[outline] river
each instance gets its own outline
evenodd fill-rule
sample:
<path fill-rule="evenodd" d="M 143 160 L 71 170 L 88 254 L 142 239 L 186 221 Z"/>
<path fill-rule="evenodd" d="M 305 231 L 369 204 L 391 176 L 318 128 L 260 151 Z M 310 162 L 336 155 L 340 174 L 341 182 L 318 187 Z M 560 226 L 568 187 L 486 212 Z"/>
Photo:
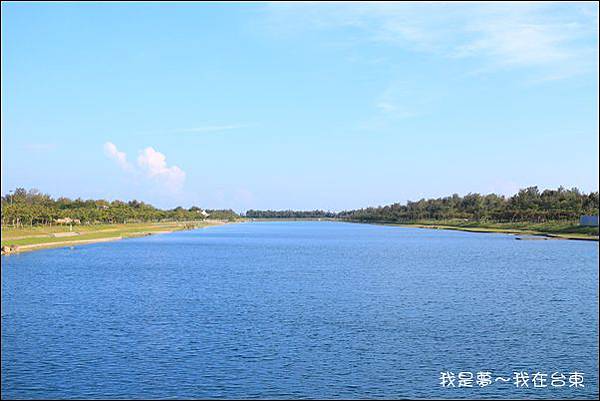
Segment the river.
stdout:
<path fill-rule="evenodd" d="M 120 241 L 2 256 L 2 398 L 479 398 L 598 398 L 598 242 L 581 241 L 516 241 L 513 236 L 332 222 L 264 222 L 226 225 Z M 528 375 L 527 387 L 513 380 L 515 372 Z M 552 385 L 552 375 L 564 375 L 564 386 Z M 483 382 L 484 372 L 489 372 L 490 383 Z M 582 381 L 572 374 L 582 373 Z"/>

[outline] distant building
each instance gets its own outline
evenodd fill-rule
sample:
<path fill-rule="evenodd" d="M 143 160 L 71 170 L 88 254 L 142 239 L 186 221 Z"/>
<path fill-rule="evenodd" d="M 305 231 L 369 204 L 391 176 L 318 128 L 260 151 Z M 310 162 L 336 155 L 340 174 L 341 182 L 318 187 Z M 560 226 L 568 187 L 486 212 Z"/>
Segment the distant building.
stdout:
<path fill-rule="evenodd" d="M 209 216 L 209 212 L 208 214 L 205 210 L 196 210 L 196 214 L 197 213 L 201 215 L 205 218 Z"/>
<path fill-rule="evenodd" d="M 583 226 L 598 226 L 599 224 L 599 217 L 597 216 L 585 215 L 580 217 L 580 225 Z"/>
<path fill-rule="evenodd" d="M 55 219 L 55 223 L 58 224 L 81 224 L 80 219 L 74 219 L 67 217 L 65 218 Z"/>

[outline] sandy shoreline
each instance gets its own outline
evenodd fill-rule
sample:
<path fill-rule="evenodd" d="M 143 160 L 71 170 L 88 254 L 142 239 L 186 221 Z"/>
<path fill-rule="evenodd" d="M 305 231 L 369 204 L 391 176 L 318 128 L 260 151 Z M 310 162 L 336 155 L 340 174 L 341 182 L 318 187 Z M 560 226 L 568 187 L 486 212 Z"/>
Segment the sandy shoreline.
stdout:
<path fill-rule="evenodd" d="M 19 253 L 41 249 L 63 247 L 78 245 L 105 242 L 114 241 L 119 240 L 124 238 L 120 236 L 118 237 L 114 237 L 94 239 L 85 240 L 63 241 L 46 243 L 38 244 L 22 245 L 18 247 L 15 253 Z"/>

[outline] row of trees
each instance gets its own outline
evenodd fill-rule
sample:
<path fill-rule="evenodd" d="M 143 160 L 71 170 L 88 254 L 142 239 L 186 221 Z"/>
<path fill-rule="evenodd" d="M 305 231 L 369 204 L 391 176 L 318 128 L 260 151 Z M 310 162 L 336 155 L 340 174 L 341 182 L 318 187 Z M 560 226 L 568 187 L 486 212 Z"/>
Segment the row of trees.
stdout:
<path fill-rule="evenodd" d="M 373 222 L 404 222 L 424 220 L 446 220 L 457 219 L 475 221 L 518 222 L 577 221 L 581 215 L 597 215 L 599 206 L 598 191 L 586 194 L 575 188 L 569 190 L 561 187 L 555 190 L 540 191 L 536 186 L 523 189 L 513 196 L 509 197 L 493 194 L 483 195 L 476 193 L 470 193 L 464 196 L 455 195 L 439 198 L 410 201 L 405 204 L 396 203 L 391 205 L 344 211 L 337 213 L 319 210 L 310 211 L 274 210 L 248 210 L 245 215 L 249 218 L 335 218 L 352 221 Z"/>
<path fill-rule="evenodd" d="M 279 211 L 271 210 L 249 210 L 244 214 L 248 218 L 334 218 L 338 215 L 334 212 L 324 211 L 323 210 L 303 211 L 283 210 Z"/>
<path fill-rule="evenodd" d="M 84 200 L 79 198 L 74 200 L 64 197 L 55 199 L 34 189 L 28 191 L 22 188 L 18 188 L 13 192 L 1 197 L 1 213 L 2 225 L 8 224 L 13 226 L 26 225 L 43 225 L 56 224 L 57 222 L 73 220 L 82 224 L 173 221 L 203 220 L 207 218 L 232 220 L 240 218 L 233 210 L 203 210 L 196 206 L 187 209 L 180 207 L 167 210 L 158 209 L 151 205 L 135 200 L 127 202 L 116 200 L 111 202 L 104 200 Z"/>
<path fill-rule="evenodd" d="M 519 190 L 518 194 L 508 197 L 494 194 L 482 195 L 473 192 L 462 197 L 456 194 L 448 197 L 432 199 L 424 199 L 414 202 L 408 202 L 404 205 L 397 203 L 392 205 L 340 212 L 336 217 L 347 220 L 369 222 L 404 222 L 422 220 L 437 220 L 460 219 L 475 221 L 518 222 L 577 221 L 581 215 L 598 215 L 599 203 L 599 196 L 598 191 L 586 194 L 575 188 L 569 190 L 561 187 L 555 190 L 547 190 L 541 191 L 535 186 Z"/>
<path fill-rule="evenodd" d="M 248 210 L 244 216 L 251 218 L 335 218 L 352 221 L 373 222 L 405 222 L 423 220 L 439 220 L 460 219 L 474 221 L 517 222 L 575 221 L 582 215 L 597 215 L 599 207 L 599 192 L 586 194 L 575 188 L 568 190 L 562 187 L 555 190 L 540 191 L 537 187 L 529 187 L 510 197 L 493 194 L 483 195 L 472 193 L 462 196 L 455 194 L 448 197 L 421 200 L 414 202 L 409 201 L 405 205 L 397 203 L 391 205 L 346 211 L 337 213 L 323 210 L 301 211 Z M 234 220 L 241 217 L 232 210 L 203 210 L 196 206 L 187 209 L 180 207 L 167 210 L 158 209 L 151 205 L 135 200 L 127 202 L 119 201 L 71 199 L 63 197 L 55 199 L 34 189 L 28 191 L 19 187 L 12 193 L 2 197 L 2 224 L 19 225 L 36 225 L 55 224 L 65 219 L 75 220 L 83 224 L 164 221 L 182 221 L 212 219 Z"/>

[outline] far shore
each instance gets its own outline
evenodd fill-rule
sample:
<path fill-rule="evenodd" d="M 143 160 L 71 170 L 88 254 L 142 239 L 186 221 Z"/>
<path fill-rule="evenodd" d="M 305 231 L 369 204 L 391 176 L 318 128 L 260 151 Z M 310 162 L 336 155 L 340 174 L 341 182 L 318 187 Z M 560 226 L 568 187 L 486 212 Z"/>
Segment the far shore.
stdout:
<path fill-rule="evenodd" d="M 133 223 L 117 224 L 87 225 L 68 227 L 70 226 L 10 228 L 2 227 L 2 255 L 14 254 L 52 248 L 67 247 L 119 240 L 126 238 L 131 238 L 170 233 L 177 231 L 190 230 L 212 226 L 227 224 L 232 222 L 221 220 L 205 220 L 203 221 L 151 223 Z"/>
<path fill-rule="evenodd" d="M 363 221 L 331 218 L 255 218 L 246 220 L 260 222 L 289 221 L 331 221 L 364 224 L 370 224 L 391 226 L 446 230 L 452 230 L 476 233 L 495 233 L 515 235 L 517 239 L 529 240 L 534 239 L 564 240 L 599 241 L 599 236 L 581 232 L 553 232 L 536 229 L 536 225 L 532 223 L 519 227 L 513 226 L 506 224 L 503 228 L 502 223 L 492 223 L 488 226 L 485 224 L 474 225 L 472 222 L 468 225 L 459 223 L 443 222 L 439 223 L 433 222 L 398 223 L 394 222 Z M 568 228 L 575 231 L 581 228 L 575 225 Z"/>
<path fill-rule="evenodd" d="M 564 240 L 599 241 L 599 237 L 591 235 L 579 233 L 553 233 L 530 229 L 505 228 L 491 227 L 473 227 L 454 225 L 435 224 L 415 223 L 399 223 L 377 222 L 368 223 L 362 222 L 368 224 L 372 224 L 393 226 L 445 230 L 452 230 L 476 233 L 495 233 L 516 235 L 518 239 L 531 239 L 537 237 L 541 239 Z"/>

